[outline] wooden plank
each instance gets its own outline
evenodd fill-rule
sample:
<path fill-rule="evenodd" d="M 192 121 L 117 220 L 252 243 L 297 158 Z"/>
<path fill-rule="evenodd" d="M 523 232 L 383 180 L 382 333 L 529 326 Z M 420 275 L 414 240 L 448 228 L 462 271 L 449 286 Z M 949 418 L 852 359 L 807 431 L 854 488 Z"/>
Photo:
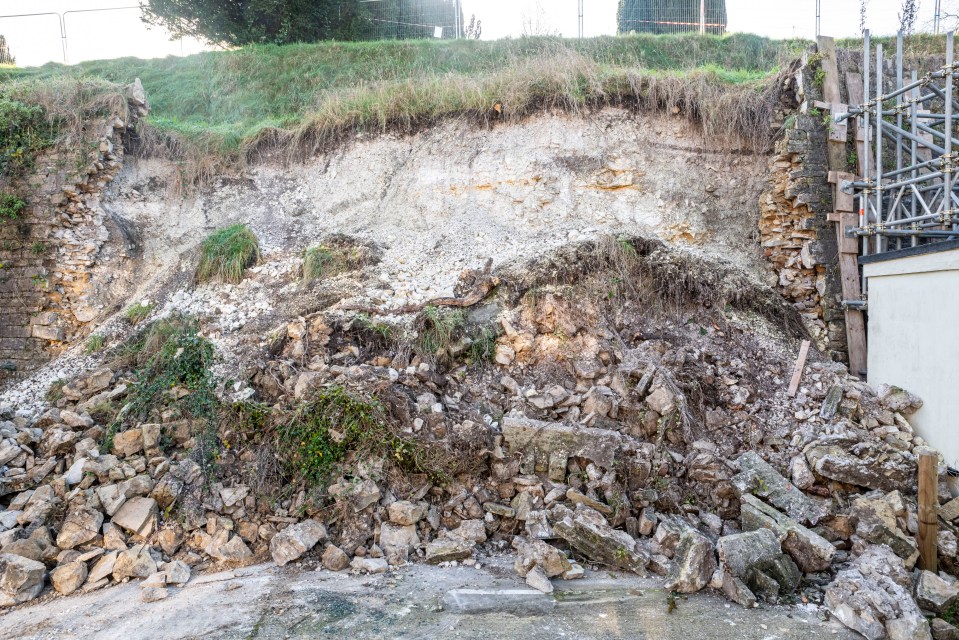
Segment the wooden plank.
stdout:
<path fill-rule="evenodd" d="M 919 565 L 921 569 L 937 573 L 938 569 L 937 554 L 938 520 L 937 516 L 938 500 L 938 455 L 932 451 L 924 451 L 918 455 L 918 483 L 919 487 L 918 502 L 918 535 L 917 540 L 920 554 Z"/>
<path fill-rule="evenodd" d="M 848 135 L 847 119 L 840 122 L 835 121 L 836 116 L 847 113 L 849 107 L 845 104 L 839 103 L 832 103 L 830 109 L 831 121 L 829 131 L 829 142 L 839 142 L 845 145 Z"/>
<path fill-rule="evenodd" d="M 787 393 L 788 397 L 794 397 L 797 393 L 800 382 L 810 347 L 810 340 L 803 340 L 800 349 Z"/>
<path fill-rule="evenodd" d="M 829 171 L 830 181 L 835 183 L 835 193 L 834 202 L 836 211 L 855 211 L 855 199 L 853 195 L 842 192 L 840 188 L 843 181 L 851 181 L 855 180 L 855 176 L 850 173 L 839 171 Z M 832 179 L 835 174 L 835 180 Z"/>
<path fill-rule="evenodd" d="M 848 229 L 854 229 L 858 227 L 859 218 L 858 213 L 850 211 L 839 212 L 840 216 L 837 239 L 838 249 L 840 253 L 851 254 L 858 256 L 860 251 L 859 246 L 859 239 L 856 237 L 847 237 L 846 233 Z"/>
<path fill-rule="evenodd" d="M 820 64 L 825 74 L 823 85 L 824 101 L 833 105 L 839 105 L 843 103 L 840 91 L 840 87 L 835 42 L 833 38 L 826 36 L 820 36 L 817 40 L 818 51 L 821 57 Z M 832 170 L 844 170 L 846 164 L 845 139 L 838 141 L 834 140 L 830 137 L 827 147 L 828 167 Z"/>

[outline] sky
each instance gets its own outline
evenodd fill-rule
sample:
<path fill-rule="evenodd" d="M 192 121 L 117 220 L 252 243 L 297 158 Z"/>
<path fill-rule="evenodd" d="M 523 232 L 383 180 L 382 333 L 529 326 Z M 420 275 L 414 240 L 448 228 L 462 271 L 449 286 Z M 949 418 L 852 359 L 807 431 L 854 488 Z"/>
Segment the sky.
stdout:
<path fill-rule="evenodd" d="M 62 15 L 66 34 L 66 56 L 69 63 L 126 56 L 157 57 L 195 53 L 205 48 L 202 43 L 188 39 L 173 41 L 160 29 L 147 27 L 139 20 L 138 0 L 0 0 L 0 28 L 20 66 L 33 66 L 52 61 L 64 62 L 60 17 L 56 15 L 10 18 L 1 17 L 9 14 L 58 13 Z M 465 16 L 475 14 L 483 23 L 483 38 L 490 39 L 522 35 L 524 22 L 536 24 L 542 29 L 568 36 L 577 36 L 577 0 L 463 0 Z M 774 38 L 802 37 L 812 39 L 815 34 L 815 0 L 727 0 L 729 32 L 750 32 Z M 859 0 L 822 0 L 821 33 L 838 37 L 857 36 L 859 28 Z M 584 0 L 584 29 L 587 36 L 614 34 L 617 0 Z M 895 33 L 898 24 L 897 14 L 903 0 L 869 0 L 867 23 L 872 32 L 882 35 Z M 934 0 L 920 0 L 920 27 L 931 26 Z M 85 10 L 124 7 L 116 10 L 90 12 Z M 942 0 L 947 4 L 959 4 L 956 0 Z"/>

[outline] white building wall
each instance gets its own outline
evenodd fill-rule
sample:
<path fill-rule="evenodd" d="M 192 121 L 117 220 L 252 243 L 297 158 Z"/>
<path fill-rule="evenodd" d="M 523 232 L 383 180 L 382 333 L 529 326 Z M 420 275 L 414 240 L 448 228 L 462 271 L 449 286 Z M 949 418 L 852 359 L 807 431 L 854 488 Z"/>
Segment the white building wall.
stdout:
<path fill-rule="evenodd" d="M 868 280 L 868 381 L 874 387 L 881 383 L 893 384 L 916 394 L 924 400 L 924 406 L 909 419 L 921 437 L 943 454 L 947 464 L 959 469 L 959 248 L 865 264 L 864 273 Z"/>

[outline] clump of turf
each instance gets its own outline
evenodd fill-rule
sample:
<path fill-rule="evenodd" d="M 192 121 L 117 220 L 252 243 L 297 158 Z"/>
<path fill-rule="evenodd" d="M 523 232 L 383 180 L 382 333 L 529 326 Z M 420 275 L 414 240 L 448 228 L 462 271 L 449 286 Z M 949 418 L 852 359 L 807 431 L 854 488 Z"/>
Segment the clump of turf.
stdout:
<path fill-rule="evenodd" d="M 200 261 L 196 273 L 196 282 L 206 282 L 214 280 L 231 283 L 239 283 L 242 279 L 245 269 L 256 264 L 260 257 L 259 243 L 255 234 L 244 224 L 236 224 L 215 232 L 206 239 L 202 245 Z"/>

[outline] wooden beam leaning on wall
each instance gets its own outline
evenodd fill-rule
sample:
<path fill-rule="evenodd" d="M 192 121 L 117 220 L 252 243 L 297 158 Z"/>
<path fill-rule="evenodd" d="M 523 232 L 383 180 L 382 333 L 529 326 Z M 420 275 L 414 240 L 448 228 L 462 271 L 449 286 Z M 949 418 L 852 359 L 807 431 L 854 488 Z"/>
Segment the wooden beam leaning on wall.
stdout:
<path fill-rule="evenodd" d="M 856 177 L 846 172 L 847 166 L 846 142 L 847 128 L 830 126 L 827 146 L 829 177 L 833 190 L 834 213 L 829 215 L 828 219 L 835 222 L 842 296 L 844 301 L 860 301 L 862 296 L 858 264 L 859 246 L 858 240 L 845 238 L 845 228 L 859 226 L 853 197 L 842 192 L 839 187 L 841 180 L 852 180 Z M 824 73 L 823 91 L 825 101 L 830 104 L 829 111 L 834 116 L 847 110 L 841 95 L 835 43 L 831 37 L 820 36 L 817 41 L 821 67 Z M 846 307 L 844 313 L 850 372 L 860 377 L 866 370 L 867 362 L 865 320 L 863 311 Z M 854 92 L 857 85 L 849 84 L 850 104 L 861 104 L 861 94 L 857 102 Z M 861 161 L 860 150 L 864 150 L 865 141 L 859 141 L 860 133 L 856 130 L 857 160 Z"/>

